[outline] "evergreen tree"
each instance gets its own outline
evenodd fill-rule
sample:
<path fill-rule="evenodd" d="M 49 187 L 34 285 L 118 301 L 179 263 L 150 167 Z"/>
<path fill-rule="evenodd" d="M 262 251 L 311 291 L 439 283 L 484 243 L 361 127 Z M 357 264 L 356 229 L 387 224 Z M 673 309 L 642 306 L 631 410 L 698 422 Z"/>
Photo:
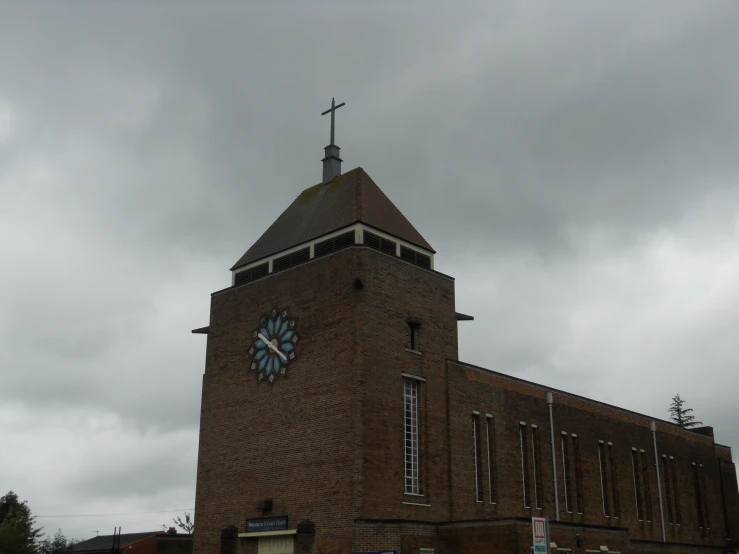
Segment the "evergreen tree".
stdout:
<path fill-rule="evenodd" d="M 20 502 L 17 495 L 11 490 L 4 496 L 0 497 L 0 553 L 25 554 L 36 554 L 41 528 L 34 528 L 35 520 L 26 502 Z"/>
<path fill-rule="evenodd" d="M 702 421 L 695 421 L 695 416 L 689 414 L 694 411 L 690 408 L 684 408 L 685 401 L 680 398 L 679 394 L 676 394 L 673 398 L 670 406 L 668 410 L 670 414 L 670 419 L 682 428 L 690 428 L 695 426 L 702 425 Z"/>

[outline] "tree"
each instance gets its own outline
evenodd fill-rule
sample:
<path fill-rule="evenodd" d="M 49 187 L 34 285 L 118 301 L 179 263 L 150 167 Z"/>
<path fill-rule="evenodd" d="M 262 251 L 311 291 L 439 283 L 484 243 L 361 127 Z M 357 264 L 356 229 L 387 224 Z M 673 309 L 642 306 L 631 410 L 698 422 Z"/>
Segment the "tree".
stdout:
<path fill-rule="evenodd" d="M 72 552 L 72 548 L 75 543 L 72 540 L 68 541 L 60 529 L 56 533 L 53 538 L 47 538 L 39 544 L 38 554 L 67 554 Z"/>
<path fill-rule="evenodd" d="M 26 502 L 19 502 L 17 494 L 10 490 L 6 495 L 0 497 L 0 553 L 27 554 L 35 554 L 42 529 L 34 527 L 35 521 Z"/>
<path fill-rule="evenodd" d="M 194 520 L 191 519 L 191 515 L 185 511 L 184 515 L 185 517 L 184 521 L 178 516 L 173 519 L 174 523 L 188 534 L 192 534 L 194 529 Z"/>
<path fill-rule="evenodd" d="M 685 401 L 680 398 L 679 394 L 676 394 L 673 398 L 670 406 L 668 410 L 670 414 L 670 419 L 682 428 L 689 428 L 704 424 L 700 421 L 695 421 L 695 416 L 689 414 L 694 411 L 690 408 L 684 408 Z"/>

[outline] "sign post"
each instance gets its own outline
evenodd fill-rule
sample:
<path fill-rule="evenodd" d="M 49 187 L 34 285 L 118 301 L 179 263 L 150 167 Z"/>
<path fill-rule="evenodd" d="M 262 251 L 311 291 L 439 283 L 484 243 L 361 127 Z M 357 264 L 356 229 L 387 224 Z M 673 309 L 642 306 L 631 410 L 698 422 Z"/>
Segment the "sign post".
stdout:
<path fill-rule="evenodd" d="M 534 554 L 550 554 L 549 525 L 548 518 L 532 517 L 533 543 L 533 550 Z"/>

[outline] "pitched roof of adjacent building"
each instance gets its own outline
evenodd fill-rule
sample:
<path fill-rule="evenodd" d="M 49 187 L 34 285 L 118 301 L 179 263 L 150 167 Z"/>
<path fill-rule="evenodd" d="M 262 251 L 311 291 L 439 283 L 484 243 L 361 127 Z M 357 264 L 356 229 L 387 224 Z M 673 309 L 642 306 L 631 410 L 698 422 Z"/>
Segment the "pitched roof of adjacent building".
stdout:
<path fill-rule="evenodd" d="M 232 270 L 305 242 L 358 222 L 364 223 L 431 252 L 435 252 L 430 245 L 362 168 L 358 167 L 335 178 L 329 183 L 316 185 L 305 190 L 295 200 L 233 266 Z"/>
<path fill-rule="evenodd" d="M 73 552 L 96 552 L 105 550 L 110 551 L 113 545 L 114 535 L 101 535 L 75 544 L 73 548 Z M 120 547 L 123 547 L 161 533 L 162 531 L 153 531 L 149 532 L 135 533 L 120 534 Z"/>

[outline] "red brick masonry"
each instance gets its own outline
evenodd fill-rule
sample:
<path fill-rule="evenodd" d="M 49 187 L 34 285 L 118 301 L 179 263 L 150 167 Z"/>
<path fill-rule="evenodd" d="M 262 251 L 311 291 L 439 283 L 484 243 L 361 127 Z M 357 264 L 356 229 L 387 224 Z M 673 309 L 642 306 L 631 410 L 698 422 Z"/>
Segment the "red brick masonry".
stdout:
<path fill-rule="evenodd" d="M 196 508 L 195 553 L 257 552 L 257 540 L 229 535 L 222 542 L 221 531 L 232 524 L 243 534 L 246 518 L 287 515 L 289 530 L 309 519 L 315 532 L 298 532 L 295 551 L 325 554 L 389 550 L 417 554 L 421 548 L 433 548 L 438 553 L 528 553 L 531 545 L 531 516 L 547 515 L 552 521 L 552 540 L 562 549 L 583 552 L 607 546 L 610 551 L 675 553 L 724 552 L 739 535 L 739 494 L 730 449 L 715 444 L 711 435 L 682 430 L 672 424 L 458 362 L 453 278 L 359 245 L 238 287 L 213 294 L 203 386 Z M 297 319 L 301 341 L 286 378 L 259 385 L 247 351 L 259 317 L 276 307 L 289 309 Z M 403 373 L 419 377 L 419 424 L 420 496 L 404 495 L 404 438 Z M 560 521 L 556 522 L 547 391 L 552 393 Z M 650 421 L 655 421 L 666 544 L 663 540 L 657 473 Z M 417 351 L 408 351 L 410 320 L 420 323 Z M 476 420 L 479 465 L 476 490 L 473 415 Z M 272 511 L 263 515 L 255 504 L 271 498 Z M 525 440 L 526 467 L 522 467 L 521 437 Z M 524 474 L 526 479 L 529 508 L 524 506 Z"/>

